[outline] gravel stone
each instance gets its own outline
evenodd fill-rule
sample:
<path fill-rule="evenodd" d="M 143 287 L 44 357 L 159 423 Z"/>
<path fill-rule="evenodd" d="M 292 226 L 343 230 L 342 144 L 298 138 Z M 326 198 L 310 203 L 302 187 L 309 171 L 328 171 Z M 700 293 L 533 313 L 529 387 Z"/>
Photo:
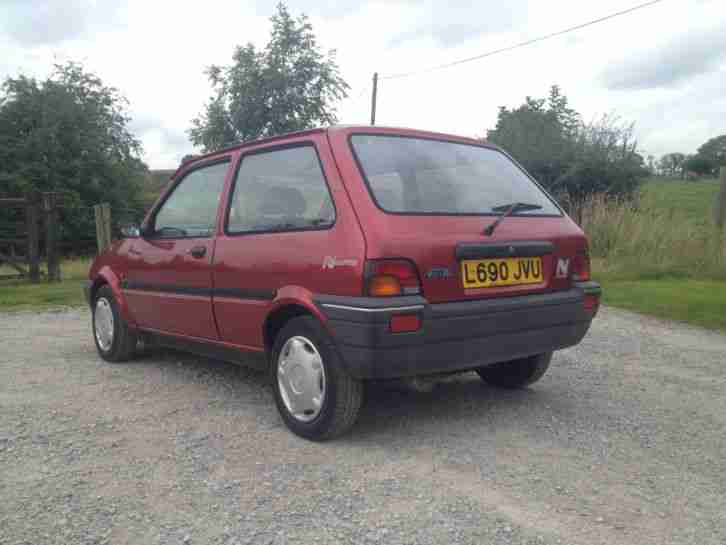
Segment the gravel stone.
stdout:
<path fill-rule="evenodd" d="M 578 545 L 654 543 L 716 545 L 726 543 L 726 414 L 724 410 L 726 335 L 604 307 L 582 345 L 556 354 L 547 376 L 527 390 L 503 391 L 487 387 L 472 373 L 449 378 L 429 393 L 409 392 L 382 384 L 370 385 L 359 421 L 348 436 L 323 444 L 309 443 L 289 433 L 279 419 L 265 375 L 231 365 L 173 352 L 151 352 L 128 364 L 110 365 L 98 358 L 91 336 L 89 312 L 83 308 L 41 313 L 0 313 L 0 545 L 33 544 L 336 544 L 571 544 Z"/>

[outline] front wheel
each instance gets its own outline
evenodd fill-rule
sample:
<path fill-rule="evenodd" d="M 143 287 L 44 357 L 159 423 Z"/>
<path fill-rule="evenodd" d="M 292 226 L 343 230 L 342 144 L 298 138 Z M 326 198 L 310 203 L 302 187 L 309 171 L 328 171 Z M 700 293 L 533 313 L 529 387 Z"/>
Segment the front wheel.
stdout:
<path fill-rule="evenodd" d="M 479 368 L 476 370 L 482 380 L 491 385 L 503 388 L 521 388 L 532 384 L 538 380 L 545 374 L 550 364 L 552 356 L 552 352 L 541 354 L 495 364 Z"/>
<path fill-rule="evenodd" d="M 292 432 L 307 439 L 321 441 L 341 435 L 355 423 L 362 402 L 363 384 L 349 375 L 345 370 L 330 337 L 318 321 L 310 315 L 291 319 L 282 329 L 275 339 L 271 360 L 272 383 L 277 407 L 284 422 Z"/>
<path fill-rule="evenodd" d="M 128 360 L 133 356 L 137 341 L 137 335 L 122 318 L 113 293 L 109 286 L 105 285 L 100 287 L 94 299 L 92 311 L 92 324 L 94 340 L 100 356 L 106 361 L 115 363 Z"/>

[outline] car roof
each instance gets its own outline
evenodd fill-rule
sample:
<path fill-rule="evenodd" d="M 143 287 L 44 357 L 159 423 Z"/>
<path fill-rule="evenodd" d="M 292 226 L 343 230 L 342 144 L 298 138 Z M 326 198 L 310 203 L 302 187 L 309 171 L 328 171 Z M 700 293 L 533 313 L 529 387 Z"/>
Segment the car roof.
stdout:
<path fill-rule="evenodd" d="M 218 156 L 236 150 L 268 143 L 315 134 L 326 133 L 340 133 L 393 134 L 403 136 L 414 136 L 481 145 L 492 147 L 497 147 L 483 140 L 457 135 L 400 127 L 392 127 L 372 125 L 333 125 L 328 127 L 321 127 L 290 132 L 282 134 L 243 142 L 234 143 L 217 150 L 196 156 L 180 165 L 171 177 L 175 178 L 179 172 L 189 166 Z"/>

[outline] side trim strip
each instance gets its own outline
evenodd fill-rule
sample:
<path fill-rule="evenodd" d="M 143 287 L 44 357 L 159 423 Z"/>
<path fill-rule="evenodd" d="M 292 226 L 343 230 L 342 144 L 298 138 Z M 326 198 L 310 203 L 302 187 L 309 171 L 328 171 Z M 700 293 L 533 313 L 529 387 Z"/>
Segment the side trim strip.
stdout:
<path fill-rule="evenodd" d="M 419 305 L 395 307 L 367 308 L 333 304 L 323 303 L 322 306 L 328 308 L 373 313 L 385 312 L 400 311 L 405 311 L 422 310 L 425 306 Z"/>
<path fill-rule="evenodd" d="M 123 281 L 121 284 L 121 289 L 153 292 L 214 297 L 214 296 L 244 299 L 274 300 L 276 294 L 276 290 L 229 288 L 207 288 L 183 286 L 172 284 L 156 284 L 132 281 Z"/>
<path fill-rule="evenodd" d="M 226 297 L 244 299 L 250 299 L 273 300 L 276 295 L 276 290 L 256 289 L 221 288 L 215 288 L 211 290 L 212 292 L 212 296 Z"/>

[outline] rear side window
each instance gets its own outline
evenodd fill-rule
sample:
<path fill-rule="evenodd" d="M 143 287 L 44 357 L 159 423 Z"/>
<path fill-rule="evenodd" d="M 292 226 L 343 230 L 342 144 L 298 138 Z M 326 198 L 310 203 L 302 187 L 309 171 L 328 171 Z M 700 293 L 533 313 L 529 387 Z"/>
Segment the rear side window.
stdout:
<path fill-rule="evenodd" d="M 311 144 L 297 147 L 272 150 L 244 156 L 237 175 L 228 215 L 227 232 L 231 234 L 238 233 L 319 229 L 331 227 L 335 220 L 335 210 L 317 153 Z"/>
<path fill-rule="evenodd" d="M 416 214 L 484 215 L 501 213 L 494 208 L 518 202 L 539 205 L 541 209 L 517 213 L 524 215 L 561 215 L 560 211 L 546 194 L 514 163 L 504 154 L 497 150 L 479 146 L 419 138 L 379 135 L 352 135 L 351 140 L 352 147 L 375 202 L 386 212 Z"/>
<path fill-rule="evenodd" d="M 214 229 L 220 197 L 224 186 L 225 176 L 229 166 L 229 160 L 222 162 L 196 168 L 187 174 L 183 178 L 176 186 L 155 215 L 154 230 L 157 236 L 169 238 L 194 237 L 210 237 Z"/>

